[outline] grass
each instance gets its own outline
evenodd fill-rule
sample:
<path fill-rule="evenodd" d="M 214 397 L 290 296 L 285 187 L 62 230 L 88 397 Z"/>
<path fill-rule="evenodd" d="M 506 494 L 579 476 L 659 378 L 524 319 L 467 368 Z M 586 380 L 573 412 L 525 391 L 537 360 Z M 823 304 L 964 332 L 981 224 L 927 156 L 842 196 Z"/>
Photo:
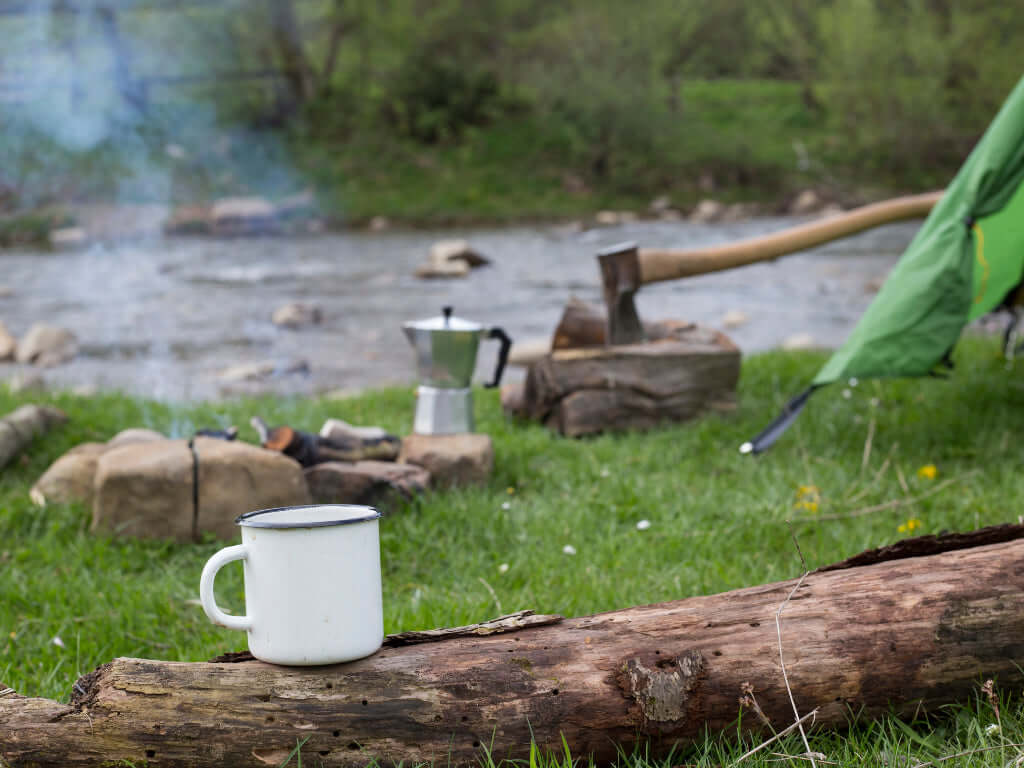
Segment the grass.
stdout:
<path fill-rule="evenodd" d="M 862 383 L 855 387 L 835 386 L 815 397 L 798 423 L 770 453 L 753 460 L 736 449 L 772 418 L 785 400 L 800 389 L 823 361 L 821 354 L 775 352 L 744 362 L 739 412 L 643 433 L 575 440 L 558 438 L 539 426 L 510 423 L 503 418 L 495 392 L 478 392 L 478 427 L 495 438 L 496 470 L 487 487 L 430 494 L 382 520 L 386 632 L 475 622 L 523 607 L 572 616 L 725 590 L 798 576 L 802 570 L 786 521 L 790 520 L 811 568 L 905 537 L 899 527 L 918 520 L 915 534 L 965 530 L 1018 519 L 1023 475 L 1024 387 L 1015 370 L 1007 370 L 992 339 L 967 339 L 956 354 L 957 368 L 951 379 Z M 314 430 L 330 415 L 403 433 L 411 422 L 413 399 L 407 390 L 381 390 L 349 401 L 262 399 L 178 407 L 109 394 L 85 398 L 59 393 L 40 398 L 67 410 L 71 422 L 37 441 L 22 458 L 0 472 L 0 681 L 26 695 L 67 699 L 74 679 L 117 655 L 195 661 L 245 647 L 244 636 L 211 625 L 196 602 L 201 565 L 222 543 L 183 544 L 115 539 L 88 533 L 89 512 L 73 504 L 39 509 L 29 503 L 27 489 L 48 465 L 75 443 L 108 438 L 125 427 L 145 426 L 184 436 L 199 426 L 239 424 L 243 439 L 254 441 L 249 414 Z M 1004 744 L 1024 742 L 1024 712 L 1018 699 L 1003 700 L 1001 733 L 987 733 L 995 714 L 981 695 L 910 724 L 891 718 L 859 723 L 847 734 L 815 733 L 810 746 L 841 765 L 904 764 L 881 753 L 925 761 L 969 749 L 1005 745 L 942 765 L 1011 765 L 1022 752 Z M 746 748 L 734 733 L 716 736 L 663 764 L 639 752 L 621 759 L 628 765 L 726 765 Z M 240 568 L 227 567 L 218 578 L 219 601 L 238 613 L 244 609 Z M 791 736 L 748 763 L 768 766 L 772 751 L 803 752 L 798 736 Z M 41 397 L 0 390 L 0 414 Z M 863 515 L 851 514 L 895 499 L 921 499 Z M 571 762 L 564 755 L 537 758 L 546 766 Z M 999 691 L 1019 690 L 1021 680 L 1000 680 Z M 918 470 L 930 464 L 938 471 L 933 479 Z M 815 486 L 817 497 L 799 491 L 800 486 Z"/>

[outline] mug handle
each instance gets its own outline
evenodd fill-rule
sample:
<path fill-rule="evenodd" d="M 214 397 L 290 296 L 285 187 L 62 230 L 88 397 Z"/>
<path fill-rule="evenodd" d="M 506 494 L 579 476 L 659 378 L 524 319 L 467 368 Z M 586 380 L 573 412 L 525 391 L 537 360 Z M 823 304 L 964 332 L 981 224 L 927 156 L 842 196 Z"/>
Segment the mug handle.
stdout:
<path fill-rule="evenodd" d="M 239 616 L 229 615 L 223 612 L 216 603 L 214 592 L 214 583 L 217 572 L 226 564 L 238 560 L 244 560 L 248 555 L 245 545 L 234 545 L 220 550 L 209 559 L 203 568 L 200 584 L 200 599 L 205 613 L 212 622 L 230 629 L 246 631 L 250 629 L 252 624 L 250 619 L 247 615 Z"/>

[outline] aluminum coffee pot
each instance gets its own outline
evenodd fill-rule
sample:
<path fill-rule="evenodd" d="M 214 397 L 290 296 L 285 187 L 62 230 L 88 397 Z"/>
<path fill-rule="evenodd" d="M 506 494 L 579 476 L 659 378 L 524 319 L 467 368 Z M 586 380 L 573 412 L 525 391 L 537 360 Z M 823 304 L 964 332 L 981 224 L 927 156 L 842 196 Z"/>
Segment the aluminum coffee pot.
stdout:
<path fill-rule="evenodd" d="M 483 338 L 500 340 L 501 344 L 493 380 L 483 386 L 498 387 L 508 358 L 511 340 L 502 328 L 492 327 L 452 316 L 452 307 L 444 307 L 442 315 L 423 320 L 403 323 L 403 330 L 415 350 L 417 369 L 421 382 L 417 390 L 418 399 L 413 431 L 422 434 L 441 434 L 473 431 L 473 417 L 471 379 L 475 368 L 479 342 Z"/>

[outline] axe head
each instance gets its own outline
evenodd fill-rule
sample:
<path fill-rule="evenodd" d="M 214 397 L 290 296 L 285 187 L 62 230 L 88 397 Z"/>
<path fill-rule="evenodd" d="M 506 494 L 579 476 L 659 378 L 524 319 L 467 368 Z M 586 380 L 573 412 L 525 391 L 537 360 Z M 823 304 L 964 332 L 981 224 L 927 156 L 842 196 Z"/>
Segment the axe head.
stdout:
<path fill-rule="evenodd" d="M 645 338 L 643 327 L 636 310 L 634 296 L 641 283 L 637 245 L 633 243 L 622 243 L 602 250 L 597 254 L 601 270 L 608 323 L 606 341 L 607 345 L 623 345 L 643 342 Z"/>

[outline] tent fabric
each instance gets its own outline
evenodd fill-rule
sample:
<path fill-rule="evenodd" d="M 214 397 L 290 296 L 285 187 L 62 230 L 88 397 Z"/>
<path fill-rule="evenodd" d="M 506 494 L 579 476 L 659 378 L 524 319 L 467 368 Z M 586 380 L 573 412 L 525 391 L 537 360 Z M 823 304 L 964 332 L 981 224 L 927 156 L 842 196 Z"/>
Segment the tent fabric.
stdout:
<path fill-rule="evenodd" d="M 849 378 L 924 376 L 934 372 L 948 356 L 966 323 L 1000 306 L 1024 275 L 1024 77 L 1022 77 L 985 133 L 922 226 L 845 343 L 817 374 L 809 388 L 792 400 L 779 418 L 741 451 L 758 453 L 776 441 L 801 411 L 811 393 L 826 384 Z"/>

